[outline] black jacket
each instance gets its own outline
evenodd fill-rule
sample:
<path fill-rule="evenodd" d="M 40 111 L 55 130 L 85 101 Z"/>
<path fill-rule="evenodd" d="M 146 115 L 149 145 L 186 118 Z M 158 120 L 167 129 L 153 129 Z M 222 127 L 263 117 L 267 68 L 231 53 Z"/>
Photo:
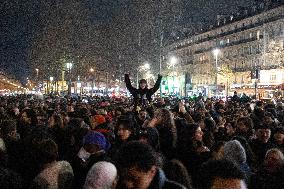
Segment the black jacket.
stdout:
<path fill-rule="evenodd" d="M 153 101 L 152 100 L 152 95 L 159 89 L 162 78 L 162 76 L 160 75 L 158 75 L 158 78 L 153 88 L 150 88 L 150 89 L 146 87 L 145 89 L 138 88 L 138 89 L 132 86 L 130 81 L 129 76 L 128 74 L 125 74 L 125 80 L 126 86 L 129 91 L 132 95 L 134 99 L 134 105 L 135 109 L 137 106 L 146 106 L 146 100 L 149 102 Z"/>

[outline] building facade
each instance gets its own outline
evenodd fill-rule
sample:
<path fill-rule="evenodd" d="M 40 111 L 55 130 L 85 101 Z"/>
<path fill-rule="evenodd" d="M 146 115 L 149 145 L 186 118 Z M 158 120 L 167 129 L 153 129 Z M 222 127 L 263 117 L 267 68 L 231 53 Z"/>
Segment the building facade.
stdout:
<path fill-rule="evenodd" d="M 183 78 L 181 82 L 182 84 L 179 89 L 180 95 L 189 95 L 193 93 L 201 92 L 206 95 L 219 94 L 229 94 L 234 91 L 244 92 L 253 95 L 255 92 L 255 83 L 257 83 L 258 93 L 263 96 L 265 95 L 263 90 L 275 89 L 284 82 L 284 7 L 283 2 L 279 2 L 275 6 L 262 4 L 255 7 L 250 11 L 244 10 L 241 14 L 223 17 L 218 17 L 218 22 L 216 26 L 212 27 L 208 30 L 167 46 L 163 50 L 163 66 L 164 74 L 170 75 L 171 71 L 167 67 L 167 61 L 171 55 L 178 57 L 179 62 L 175 68 L 175 72 L 177 72 L 177 77 Z M 217 53 L 214 54 L 214 49 L 218 49 Z"/>

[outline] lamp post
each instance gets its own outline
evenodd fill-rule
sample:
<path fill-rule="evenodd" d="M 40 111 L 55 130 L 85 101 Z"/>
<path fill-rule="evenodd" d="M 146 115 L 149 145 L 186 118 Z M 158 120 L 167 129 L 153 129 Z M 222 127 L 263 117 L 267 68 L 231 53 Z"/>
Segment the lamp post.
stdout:
<path fill-rule="evenodd" d="M 94 78 L 93 74 L 95 70 L 93 68 L 89 68 L 91 69 L 89 70 L 91 74 L 91 78 L 92 76 L 91 81 L 91 98 L 93 96 L 94 82 Z"/>
<path fill-rule="evenodd" d="M 71 93 L 71 70 L 73 66 L 73 64 L 71 63 L 66 63 L 66 67 L 68 71 L 69 78 L 68 85 L 68 94 L 70 97 Z"/>
<path fill-rule="evenodd" d="M 36 73 L 36 79 L 38 79 L 39 73 L 39 69 L 37 68 L 35 69 Z"/>
<path fill-rule="evenodd" d="M 215 67 L 216 71 L 215 76 L 215 96 L 217 96 L 218 92 L 217 94 L 218 86 L 218 82 L 217 84 L 218 80 L 218 56 L 220 52 L 220 49 L 217 48 L 213 50 L 213 54 L 215 57 Z"/>
<path fill-rule="evenodd" d="M 51 76 L 49 79 L 50 79 L 50 84 L 51 92 L 53 92 L 53 85 L 54 77 Z"/>
<path fill-rule="evenodd" d="M 175 85 L 174 80 L 175 82 L 174 74 L 174 70 L 175 66 L 178 62 L 178 58 L 175 56 L 171 56 L 170 58 L 169 65 L 171 69 L 172 67 L 173 81 L 173 88 L 172 89 L 174 94 L 175 90 Z"/>

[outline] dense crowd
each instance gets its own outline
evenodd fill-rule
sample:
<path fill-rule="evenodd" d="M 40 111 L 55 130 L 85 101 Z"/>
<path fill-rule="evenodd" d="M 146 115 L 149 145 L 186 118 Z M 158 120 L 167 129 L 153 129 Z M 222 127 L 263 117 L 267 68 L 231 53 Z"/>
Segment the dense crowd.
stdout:
<path fill-rule="evenodd" d="M 1 97 L 0 102 L 0 189 L 23 189 L 27 188 L 54 189 L 125 189 L 129 188 L 144 189 L 181 189 L 185 188 L 206 189 L 219 189 L 223 188 L 234 189 L 284 189 L 284 115 L 283 103 L 267 103 L 260 101 L 252 102 L 248 99 L 241 99 L 236 94 L 228 101 L 205 99 L 201 96 L 193 100 L 166 99 L 160 98 L 145 107 L 133 107 L 130 100 L 124 99 L 117 101 L 110 99 L 91 99 L 87 100 L 49 96 L 39 100 L 34 96 Z"/>

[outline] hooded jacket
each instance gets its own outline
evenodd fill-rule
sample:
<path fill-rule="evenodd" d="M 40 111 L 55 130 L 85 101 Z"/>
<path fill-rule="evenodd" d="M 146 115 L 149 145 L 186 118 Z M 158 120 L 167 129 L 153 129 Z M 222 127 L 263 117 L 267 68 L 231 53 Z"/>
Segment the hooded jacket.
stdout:
<path fill-rule="evenodd" d="M 235 140 L 233 140 L 228 142 L 227 142 L 224 147 L 224 158 L 231 161 L 237 165 L 238 165 L 241 170 L 246 174 L 247 179 L 252 175 L 251 170 L 247 163 L 246 151 L 245 150 L 239 141 Z"/>

